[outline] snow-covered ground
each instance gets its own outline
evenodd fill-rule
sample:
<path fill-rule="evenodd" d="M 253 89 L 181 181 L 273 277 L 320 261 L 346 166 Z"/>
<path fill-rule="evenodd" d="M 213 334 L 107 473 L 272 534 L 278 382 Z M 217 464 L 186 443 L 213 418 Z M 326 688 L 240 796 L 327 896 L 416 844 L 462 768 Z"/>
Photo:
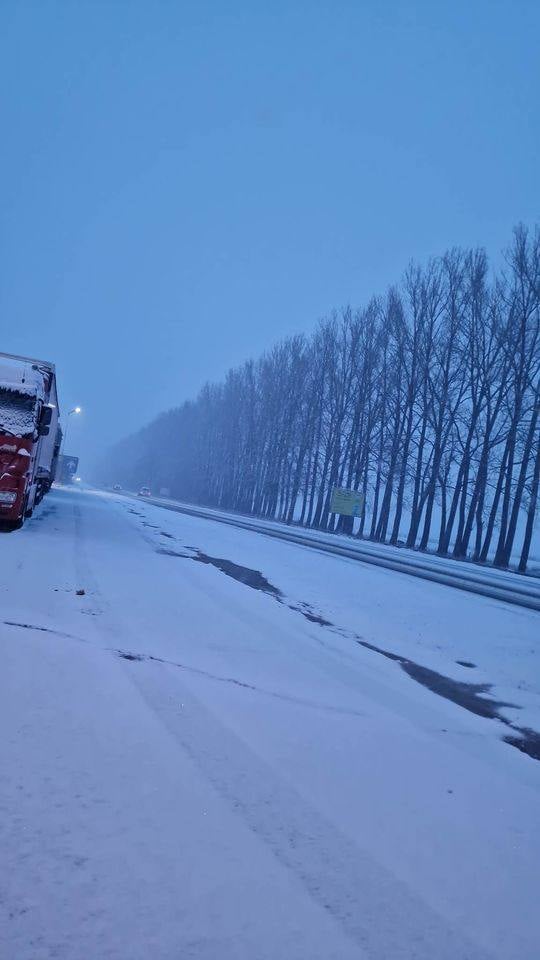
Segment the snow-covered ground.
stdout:
<path fill-rule="evenodd" d="M 55 490 L 21 531 L 0 537 L 1 730 L 0 827 L 0 956 L 20 960 L 185 960 L 400 960 L 536 960 L 540 954 L 538 867 L 540 860 L 540 763 L 502 740 L 514 731 L 503 721 L 479 716 L 425 686 L 403 669 L 404 659 L 450 680 L 449 690 L 468 691 L 462 684 L 494 684 L 484 695 L 515 706 L 499 707 L 501 718 L 517 727 L 540 730 L 539 617 L 535 613 L 227 526 L 92 491 Z M 402 657 L 401 664 L 362 644 Z"/>

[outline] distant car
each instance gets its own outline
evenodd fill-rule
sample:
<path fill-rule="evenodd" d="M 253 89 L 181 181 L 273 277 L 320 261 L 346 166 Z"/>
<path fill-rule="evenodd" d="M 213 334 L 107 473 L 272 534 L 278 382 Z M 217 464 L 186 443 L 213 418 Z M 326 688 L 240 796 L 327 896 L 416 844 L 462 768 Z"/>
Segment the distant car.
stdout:
<path fill-rule="evenodd" d="M 151 492 L 149 487 L 145 486 L 144 486 L 140 488 L 138 495 L 142 497 L 149 497 L 151 496 Z"/>
<path fill-rule="evenodd" d="M 121 485 L 117 483 L 113 485 L 113 491 L 121 491 L 122 489 Z"/>

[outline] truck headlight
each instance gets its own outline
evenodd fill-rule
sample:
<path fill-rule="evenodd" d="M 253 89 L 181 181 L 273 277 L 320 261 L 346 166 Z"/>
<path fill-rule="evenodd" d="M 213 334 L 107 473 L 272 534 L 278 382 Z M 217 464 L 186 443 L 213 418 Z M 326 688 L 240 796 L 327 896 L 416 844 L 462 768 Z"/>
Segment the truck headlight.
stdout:
<path fill-rule="evenodd" d="M 13 504 L 17 498 L 17 491 L 5 491 L 0 490 L 0 503 L 9 504 Z"/>

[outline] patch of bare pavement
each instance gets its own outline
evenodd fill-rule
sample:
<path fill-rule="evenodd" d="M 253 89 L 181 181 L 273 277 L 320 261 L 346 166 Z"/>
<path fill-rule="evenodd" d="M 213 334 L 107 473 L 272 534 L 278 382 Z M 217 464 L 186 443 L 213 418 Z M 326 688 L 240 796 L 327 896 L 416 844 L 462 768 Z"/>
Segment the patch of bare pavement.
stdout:
<path fill-rule="evenodd" d="M 281 590 L 269 582 L 260 571 L 243 566 L 224 558 L 213 557 L 195 548 L 188 548 L 189 553 L 162 547 L 158 547 L 157 552 L 163 555 L 185 559 L 213 566 L 224 574 L 249 587 L 267 594 L 293 611 L 299 613 L 309 621 L 349 639 L 367 649 L 397 663 L 408 676 L 432 692 L 481 717 L 499 721 L 511 732 L 501 738 L 535 760 L 540 760 L 540 733 L 512 722 L 501 711 L 505 708 L 520 709 L 519 705 L 493 699 L 489 696 L 493 685 L 488 683 L 467 683 L 443 675 L 403 656 L 379 647 L 348 631 L 342 629 L 316 612 L 307 604 L 291 602 Z M 468 661 L 456 661 L 463 667 L 474 668 L 475 664 Z"/>

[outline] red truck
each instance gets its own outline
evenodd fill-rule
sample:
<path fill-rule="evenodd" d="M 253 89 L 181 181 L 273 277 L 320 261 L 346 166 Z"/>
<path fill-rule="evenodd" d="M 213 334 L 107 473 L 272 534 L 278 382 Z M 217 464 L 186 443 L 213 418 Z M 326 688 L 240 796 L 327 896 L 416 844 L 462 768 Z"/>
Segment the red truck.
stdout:
<path fill-rule="evenodd" d="M 54 479 L 61 442 L 55 368 L 52 363 L 8 354 L 0 353 L 0 524 L 5 528 L 19 528 L 50 488 Z"/>

